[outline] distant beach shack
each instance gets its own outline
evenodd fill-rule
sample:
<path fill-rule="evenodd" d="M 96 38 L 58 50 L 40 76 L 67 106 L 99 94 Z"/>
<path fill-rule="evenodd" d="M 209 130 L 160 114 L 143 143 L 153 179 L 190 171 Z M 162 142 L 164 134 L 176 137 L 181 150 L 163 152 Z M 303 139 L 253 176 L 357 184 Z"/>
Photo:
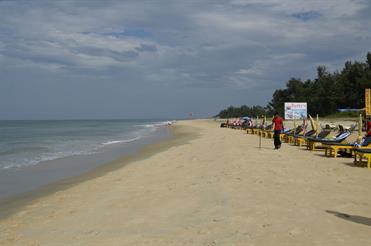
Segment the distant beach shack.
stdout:
<path fill-rule="evenodd" d="M 344 109 L 337 109 L 338 112 L 359 112 L 363 110 L 364 109 L 354 109 L 346 108 Z"/>

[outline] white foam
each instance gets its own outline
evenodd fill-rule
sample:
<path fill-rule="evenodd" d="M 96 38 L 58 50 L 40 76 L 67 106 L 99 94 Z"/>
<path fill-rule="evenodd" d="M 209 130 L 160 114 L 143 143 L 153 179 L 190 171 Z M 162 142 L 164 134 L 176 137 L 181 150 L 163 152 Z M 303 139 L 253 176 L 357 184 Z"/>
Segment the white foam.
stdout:
<path fill-rule="evenodd" d="M 155 122 L 151 124 L 147 124 L 137 125 L 135 126 L 139 126 L 148 128 L 159 127 L 169 125 L 171 125 L 177 122 L 174 120 L 170 121 L 167 121 Z"/>
<path fill-rule="evenodd" d="M 42 142 L 39 143 L 46 148 L 41 150 L 17 153 L 19 149 L 14 153 L 7 154 L 6 159 L 2 157 L 0 161 L 0 169 L 16 169 L 36 165 L 42 162 L 73 156 L 84 155 L 88 155 L 103 151 L 106 147 L 111 146 L 133 142 L 147 137 L 160 128 L 174 123 L 174 121 L 159 121 L 155 122 L 144 122 L 140 125 L 131 125 L 131 127 L 137 127 L 127 132 L 125 127 L 122 131 L 122 134 L 131 134 L 129 135 L 121 135 L 111 136 L 108 138 L 103 136 L 102 138 L 92 141 L 89 139 L 74 139 L 67 138 L 67 142 L 62 138 L 55 139 L 51 137 L 46 143 Z"/>
<path fill-rule="evenodd" d="M 6 165 L 2 167 L 0 167 L 0 169 L 13 169 L 36 165 L 43 162 L 50 161 L 58 159 L 72 156 L 93 154 L 95 152 L 91 150 L 86 150 L 84 151 L 74 151 L 58 152 L 48 153 L 33 157 L 32 159 L 23 159 L 14 161 L 12 164 Z"/>
<path fill-rule="evenodd" d="M 101 144 L 104 145 L 109 145 L 121 143 L 127 143 L 135 141 L 140 139 L 140 137 L 136 137 L 134 138 L 123 140 L 119 140 L 109 141 Z"/>
<path fill-rule="evenodd" d="M 32 161 L 29 162 L 25 164 L 13 164 L 2 167 L 2 169 L 11 169 L 15 168 L 14 169 L 23 167 L 28 166 L 30 166 L 38 164 L 39 162 L 34 161 L 30 162 Z"/>

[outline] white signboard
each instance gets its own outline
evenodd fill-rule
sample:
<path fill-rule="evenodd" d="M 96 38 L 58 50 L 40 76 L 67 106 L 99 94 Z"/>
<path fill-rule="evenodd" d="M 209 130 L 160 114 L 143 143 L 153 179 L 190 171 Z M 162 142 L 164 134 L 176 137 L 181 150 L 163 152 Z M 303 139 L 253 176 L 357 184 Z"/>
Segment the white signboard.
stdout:
<path fill-rule="evenodd" d="M 284 106 L 285 110 L 285 116 L 284 116 L 286 120 L 301 119 L 307 118 L 307 103 L 299 102 L 301 103 L 295 102 L 285 102 Z"/>

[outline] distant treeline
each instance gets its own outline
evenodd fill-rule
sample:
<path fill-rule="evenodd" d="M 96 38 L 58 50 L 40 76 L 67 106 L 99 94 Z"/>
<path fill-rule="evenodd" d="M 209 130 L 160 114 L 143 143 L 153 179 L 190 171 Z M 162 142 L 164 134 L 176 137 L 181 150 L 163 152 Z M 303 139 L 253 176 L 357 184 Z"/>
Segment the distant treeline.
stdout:
<path fill-rule="evenodd" d="M 221 111 L 217 116 L 221 118 L 226 118 L 246 116 L 255 116 L 264 114 L 271 115 L 276 111 L 282 115 L 284 112 L 284 102 L 307 102 L 309 114 L 314 115 L 318 114 L 324 116 L 336 113 L 337 109 L 342 108 L 364 108 L 365 104 L 364 99 L 365 88 L 371 88 L 371 53 L 368 51 L 366 63 L 346 61 L 344 68 L 340 72 L 329 73 L 324 65 L 317 68 L 317 77 L 313 80 L 306 80 L 304 81 L 299 78 L 292 78 L 286 82 L 286 89 L 279 89 L 274 92 L 271 100 L 266 107 L 258 106 L 251 107 L 244 105 L 240 107 L 230 107 Z"/>
<path fill-rule="evenodd" d="M 249 106 L 244 105 L 240 107 L 235 107 L 231 106 L 226 109 L 221 111 L 218 115 L 218 117 L 223 118 L 233 118 L 245 116 L 256 116 L 261 115 L 270 114 L 269 109 L 265 107 L 259 106 L 256 105 L 256 106 L 249 107 Z"/>

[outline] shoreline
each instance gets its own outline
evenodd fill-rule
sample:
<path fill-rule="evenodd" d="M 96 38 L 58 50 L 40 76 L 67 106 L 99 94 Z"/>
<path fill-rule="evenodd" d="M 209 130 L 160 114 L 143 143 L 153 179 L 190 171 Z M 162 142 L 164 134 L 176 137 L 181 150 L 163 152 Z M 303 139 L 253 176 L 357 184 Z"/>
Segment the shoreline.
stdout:
<path fill-rule="evenodd" d="M 50 135 L 50 139 L 56 138 L 57 144 L 51 143 L 50 149 L 55 149 L 51 151 L 47 148 L 39 155 L 44 156 L 48 153 L 52 156 L 64 155 L 62 151 L 70 150 L 69 154 L 63 157 L 39 161 L 30 165 L 26 161 L 35 158 L 35 153 L 30 152 L 30 158 L 24 157 L 24 163 L 14 168 L 4 168 L 4 158 L 1 165 L 0 174 L 0 201 L 9 198 L 25 193 L 54 182 L 70 177 L 78 176 L 99 166 L 127 155 L 136 152 L 144 146 L 171 137 L 171 130 L 167 125 L 154 122 L 136 122 L 137 126 L 132 124 L 130 126 L 130 121 L 103 121 L 100 126 L 95 121 L 76 124 L 76 121 L 68 121 L 70 125 L 65 125 L 55 122 L 50 127 L 57 130 Z M 63 147 L 63 141 L 58 141 L 59 136 L 58 129 L 62 129 L 64 131 L 72 126 L 82 130 L 81 134 L 86 141 L 79 141 L 83 144 L 79 147 L 73 141 L 70 147 Z M 34 135 L 32 127 L 39 129 L 42 124 L 49 126 L 43 121 L 38 121 L 33 125 L 16 122 L 26 134 L 31 134 L 31 139 Z M 43 144 L 48 141 L 37 139 L 35 146 L 26 143 L 26 148 L 42 149 Z M 106 135 L 105 139 L 97 137 L 89 140 L 86 139 L 86 129 L 92 130 L 91 134 L 95 136 L 102 134 L 102 130 Z M 114 135 L 104 128 L 104 124 L 112 124 Z M 117 130 L 117 122 L 124 129 Z M 15 143 L 14 149 L 15 153 L 19 147 Z M 111 141 L 108 139 L 121 139 L 118 141 Z M 68 141 L 69 136 L 64 144 L 68 146 Z M 13 165 L 11 160 L 6 165 Z M 132 129 L 127 131 L 128 124 Z M 83 147 L 86 142 L 87 147 Z M 25 142 L 29 141 L 26 137 Z M 76 135 L 74 138 L 80 138 Z M 97 130 L 98 134 L 93 131 Z M 85 154 L 83 150 L 87 151 Z"/>
<path fill-rule="evenodd" d="M 189 140 L 198 137 L 194 130 L 188 129 L 180 129 L 175 124 L 170 127 L 171 134 L 169 137 L 145 144 L 135 151 L 113 160 L 101 164 L 92 169 L 74 176 L 66 177 L 61 179 L 36 188 L 30 191 L 24 192 L 10 197 L 0 198 L 0 221 L 10 216 L 35 200 L 39 199 L 57 192 L 62 191 L 84 182 L 91 180 L 129 165 L 133 162 L 149 158 L 153 155 L 167 150 L 169 148 L 179 145 L 184 144 Z"/>

